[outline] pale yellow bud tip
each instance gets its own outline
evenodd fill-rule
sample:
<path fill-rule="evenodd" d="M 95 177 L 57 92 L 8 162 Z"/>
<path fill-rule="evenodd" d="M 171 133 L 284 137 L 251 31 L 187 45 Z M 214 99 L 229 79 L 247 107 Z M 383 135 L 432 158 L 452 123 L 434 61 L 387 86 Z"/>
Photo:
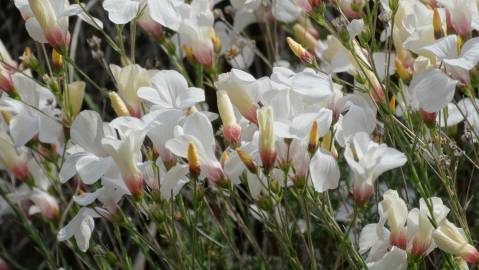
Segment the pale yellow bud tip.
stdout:
<path fill-rule="evenodd" d="M 115 92 L 111 91 L 108 95 L 111 102 L 111 105 L 117 116 L 130 116 L 130 114 L 128 110 L 126 105 L 119 95 Z"/>

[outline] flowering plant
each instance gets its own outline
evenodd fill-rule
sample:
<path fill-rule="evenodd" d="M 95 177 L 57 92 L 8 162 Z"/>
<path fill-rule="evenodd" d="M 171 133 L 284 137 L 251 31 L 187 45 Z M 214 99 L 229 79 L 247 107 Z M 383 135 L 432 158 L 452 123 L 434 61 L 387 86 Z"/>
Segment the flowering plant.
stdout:
<path fill-rule="evenodd" d="M 97 269 L 414 269 L 467 269 L 479 262 L 479 252 L 475 246 L 479 211 L 475 210 L 479 159 L 479 72 L 479 2 L 471 0 L 119 0 L 89 1 L 49 0 L 13 0 L 9 5 L 18 9 L 11 17 L 24 25 L 33 48 L 11 42 L 8 36 L 0 44 L 0 219 L 1 225 L 0 268 Z M 34 255 L 24 259 L 24 252 L 32 251 Z M 14 52 L 24 49 L 22 57 Z"/>

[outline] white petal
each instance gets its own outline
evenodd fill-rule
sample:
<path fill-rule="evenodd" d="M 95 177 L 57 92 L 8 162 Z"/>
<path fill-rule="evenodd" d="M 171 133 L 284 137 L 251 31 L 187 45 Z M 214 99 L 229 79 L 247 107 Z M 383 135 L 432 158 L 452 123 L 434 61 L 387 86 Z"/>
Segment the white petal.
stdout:
<path fill-rule="evenodd" d="M 93 111 L 86 111 L 81 112 L 75 119 L 70 130 L 70 133 L 72 141 L 73 142 L 83 147 L 86 151 L 100 155 L 104 154 L 101 143 L 101 139 L 103 138 L 103 124 L 102 120 L 100 116 L 97 112 Z"/>
<path fill-rule="evenodd" d="M 457 81 L 451 79 L 441 71 L 437 69 L 431 69 L 414 76 L 408 89 L 408 93 L 413 97 L 414 97 L 417 104 L 411 104 L 418 107 L 415 109 L 422 109 L 427 112 L 438 112 L 448 104 L 452 99 L 454 95 Z"/>
<path fill-rule="evenodd" d="M 181 4 L 182 1 L 168 0 L 148 0 L 148 6 L 150 10 L 150 15 L 152 19 L 164 26 L 174 31 L 178 30 L 181 20 L 177 7 Z"/>
<path fill-rule="evenodd" d="M 89 185 L 94 183 L 108 170 L 111 165 L 111 161 L 110 158 L 100 158 L 94 155 L 85 155 L 78 160 L 76 164 L 76 169 L 80 177 L 85 184 Z"/>
<path fill-rule="evenodd" d="M 139 7 L 139 2 L 135 1 L 127 0 L 105 0 L 103 3 L 103 8 L 108 11 L 108 16 L 111 21 L 116 24 L 125 24 L 129 22 L 137 15 Z"/>
<path fill-rule="evenodd" d="M 321 149 L 319 149 L 315 154 L 311 160 L 310 165 L 310 172 L 313 184 L 313 186 L 317 192 L 323 192 L 330 189 L 334 189 L 338 187 L 340 175 L 339 167 L 334 157 L 330 154 L 326 152 Z"/>
<path fill-rule="evenodd" d="M 38 134 L 38 120 L 31 113 L 30 115 L 27 111 L 23 111 L 14 117 L 10 125 L 10 130 L 12 137 L 15 142 L 16 146 L 22 146 L 32 139 L 34 135 Z"/>
<path fill-rule="evenodd" d="M 166 174 L 161 180 L 160 186 L 161 194 L 163 199 L 168 199 L 177 195 L 181 189 L 185 184 L 189 182 L 188 178 L 185 177 L 189 171 L 188 167 L 185 165 L 177 165 L 169 170 Z"/>
<path fill-rule="evenodd" d="M 32 18 L 27 19 L 25 23 L 25 26 L 28 33 L 34 40 L 40 43 L 48 43 L 48 42 L 39 23 L 35 17 L 30 17 Z"/>

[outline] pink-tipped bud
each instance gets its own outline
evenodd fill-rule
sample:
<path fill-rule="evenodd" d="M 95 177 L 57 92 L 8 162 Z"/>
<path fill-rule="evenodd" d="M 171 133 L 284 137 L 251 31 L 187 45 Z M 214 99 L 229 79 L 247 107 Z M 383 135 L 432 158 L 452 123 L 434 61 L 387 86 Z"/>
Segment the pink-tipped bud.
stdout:
<path fill-rule="evenodd" d="M 468 241 L 461 230 L 448 220 L 444 220 L 433 233 L 433 238 L 436 245 L 442 250 L 453 255 L 458 256 L 462 258 L 469 263 L 475 264 L 479 262 L 479 252 L 475 247 L 468 243 Z"/>
<path fill-rule="evenodd" d="M 23 181 L 27 179 L 29 175 L 29 172 L 26 161 L 19 155 L 9 135 L 4 132 L 0 132 L 0 160 L 15 177 L 19 180 Z"/>
<path fill-rule="evenodd" d="M 34 190 L 30 198 L 34 203 L 36 208 L 30 208 L 30 212 L 34 213 L 38 208 L 43 218 L 47 220 L 51 220 L 59 216 L 59 205 L 55 197 L 46 192 L 42 191 L 38 189 L 34 189 Z"/>
<path fill-rule="evenodd" d="M 54 9 L 50 1 L 40 0 L 28 0 L 32 12 L 40 25 L 47 40 L 50 45 L 55 48 L 63 49 L 69 46 L 70 40 L 70 34 L 67 29 L 63 29 L 58 22 L 58 19 Z"/>
<path fill-rule="evenodd" d="M 221 91 L 217 91 L 217 102 L 218 108 L 223 124 L 223 132 L 226 142 L 230 145 L 234 147 L 239 145 L 241 138 L 241 127 L 237 124 L 235 115 L 234 114 L 233 106 L 230 99 L 225 91 L 219 90 Z"/>
<path fill-rule="evenodd" d="M 156 39 L 158 39 L 162 37 L 163 33 L 163 27 L 158 23 L 151 18 L 150 14 L 148 9 L 146 9 L 142 15 L 138 20 L 138 23 L 141 28 L 150 35 Z"/>
<path fill-rule="evenodd" d="M 308 51 L 300 44 L 290 37 L 287 37 L 287 42 L 294 55 L 300 59 L 304 64 L 310 66 L 314 66 L 316 63 L 316 57 Z"/>
<path fill-rule="evenodd" d="M 14 87 L 10 72 L 9 72 L 1 66 L 3 65 L 1 63 L 0 66 L 0 90 L 7 92 L 12 92 L 14 89 Z"/>
<path fill-rule="evenodd" d="M 273 112 L 272 107 L 268 106 L 262 108 L 258 110 L 259 139 L 259 149 L 260 155 L 262 162 L 263 168 L 267 174 L 274 168 L 276 159 L 275 136 L 273 126 Z"/>

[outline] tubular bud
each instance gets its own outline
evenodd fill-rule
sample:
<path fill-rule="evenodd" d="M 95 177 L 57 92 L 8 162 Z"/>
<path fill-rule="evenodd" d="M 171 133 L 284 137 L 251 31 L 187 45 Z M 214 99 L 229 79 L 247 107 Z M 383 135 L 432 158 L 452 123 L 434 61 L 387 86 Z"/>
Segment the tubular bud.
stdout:
<path fill-rule="evenodd" d="M 53 48 L 51 57 L 52 59 L 53 68 L 56 70 L 61 70 L 63 67 L 63 56 L 56 50 L 58 49 Z"/>
<path fill-rule="evenodd" d="M 50 2 L 45 0 L 28 0 L 32 12 L 40 25 L 45 36 L 48 42 L 52 47 L 57 48 L 61 50 L 67 47 L 70 41 L 70 34 L 67 29 L 62 29 L 59 24 L 57 20 L 58 19 L 54 9 Z"/>
<path fill-rule="evenodd" d="M 217 102 L 219 113 L 223 123 L 223 129 L 224 137 L 226 141 L 229 145 L 236 146 L 240 143 L 241 131 L 241 127 L 237 124 L 235 115 L 234 114 L 233 106 L 230 99 L 225 91 L 221 90 L 217 92 Z"/>
<path fill-rule="evenodd" d="M 308 151 L 310 155 L 312 155 L 316 152 L 318 145 L 319 138 L 318 129 L 318 125 L 316 121 L 314 121 L 311 128 L 309 136 Z"/>
<path fill-rule="evenodd" d="M 267 106 L 262 108 L 258 110 L 259 137 L 259 150 L 264 170 L 267 174 L 273 169 L 276 158 L 275 141 L 275 136 L 273 128 L 273 112 L 271 107 Z"/>
<path fill-rule="evenodd" d="M 301 24 L 298 23 L 293 26 L 293 32 L 295 37 L 303 44 L 304 44 L 305 48 L 308 49 L 312 50 L 312 49 L 316 48 L 317 42 L 316 38 L 307 31 Z"/>
<path fill-rule="evenodd" d="M 465 237 L 455 225 L 448 220 L 444 220 L 439 226 L 433 233 L 433 237 L 434 241 L 438 247 L 442 250 L 455 256 L 459 256 L 469 263 L 474 263 L 474 264 L 479 262 L 479 253 L 475 247 L 468 243 L 467 239 Z"/>
<path fill-rule="evenodd" d="M 189 167 L 189 171 L 191 176 L 196 178 L 197 177 L 199 176 L 201 171 L 199 159 L 197 152 L 196 147 L 194 143 L 190 142 L 188 146 L 188 152 L 187 156 Z"/>
<path fill-rule="evenodd" d="M 236 151 L 241 160 L 247 168 L 251 173 L 256 174 L 258 173 L 258 170 L 256 162 L 242 149 L 240 148 L 236 148 Z"/>
<path fill-rule="evenodd" d="M 18 180 L 24 181 L 29 177 L 29 172 L 27 164 L 25 160 L 19 156 L 9 135 L 2 131 L 0 133 L 0 160 L 7 168 Z"/>
<path fill-rule="evenodd" d="M 287 37 L 287 42 L 294 55 L 300 59 L 303 63 L 307 65 L 312 66 L 316 64 L 316 60 L 315 56 L 308 51 L 300 44 L 290 37 Z"/>
<path fill-rule="evenodd" d="M 75 81 L 77 82 L 73 82 L 68 85 L 68 91 L 67 95 L 64 96 L 64 109 L 70 111 L 71 115 L 70 115 L 72 120 L 78 115 L 81 109 L 83 103 L 85 92 L 86 83 L 82 81 Z"/>
<path fill-rule="evenodd" d="M 128 109 L 126 105 L 121 98 L 116 92 L 110 91 L 108 95 L 111 102 L 112 107 L 117 115 L 118 116 L 130 116 L 129 110 Z"/>
<path fill-rule="evenodd" d="M 410 71 L 407 69 L 405 67 L 400 59 L 396 59 L 395 61 L 396 71 L 400 78 L 405 81 L 409 81 L 410 80 L 412 76 Z"/>

